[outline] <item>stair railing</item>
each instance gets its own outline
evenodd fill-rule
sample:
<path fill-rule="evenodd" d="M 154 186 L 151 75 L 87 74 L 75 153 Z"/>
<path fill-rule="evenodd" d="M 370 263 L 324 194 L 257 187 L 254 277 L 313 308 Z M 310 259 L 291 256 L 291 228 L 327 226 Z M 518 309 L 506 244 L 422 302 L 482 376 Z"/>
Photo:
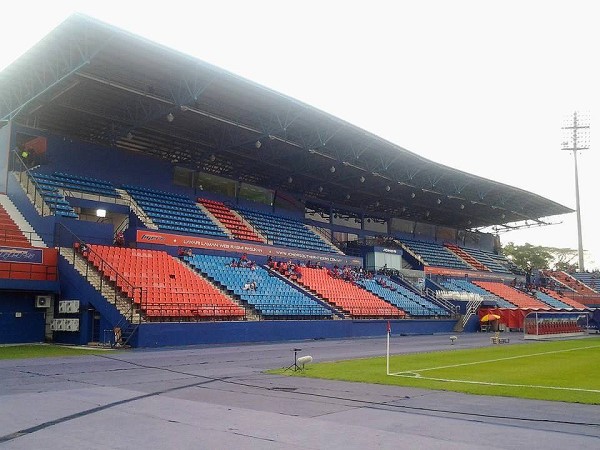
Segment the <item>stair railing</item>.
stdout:
<path fill-rule="evenodd" d="M 18 174 L 19 183 L 25 188 L 25 192 L 33 196 L 33 204 L 40 208 L 40 213 L 42 217 L 47 216 L 55 214 L 54 213 L 42 195 L 42 189 L 37 182 L 31 171 L 19 155 L 17 151 L 13 150 L 11 153 L 12 158 L 11 165 L 11 170 Z M 29 191 L 31 187 L 32 192 Z"/>
<path fill-rule="evenodd" d="M 140 311 L 146 309 L 147 297 L 147 292 L 143 287 L 133 285 L 119 272 L 62 223 L 57 223 L 55 230 L 55 246 L 70 248 L 72 253 L 74 267 L 77 260 L 81 261 L 85 263 L 85 270 L 84 277 L 89 283 L 95 274 L 99 280 L 99 289 L 103 297 L 107 298 L 121 313 L 123 319 L 127 320 L 130 324 L 139 324 L 141 321 L 141 314 L 138 314 L 136 319 L 135 309 L 136 301 L 139 300 L 139 307 Z M 124 313 L 117 307 L 118 301 L 127 299 L 128 307 Z M 105 285 L 114 291 L 112 298 L 107 297 L 102 290 Z M 91 260 L 91 254 L 96 262 L 94 265 Z"/>

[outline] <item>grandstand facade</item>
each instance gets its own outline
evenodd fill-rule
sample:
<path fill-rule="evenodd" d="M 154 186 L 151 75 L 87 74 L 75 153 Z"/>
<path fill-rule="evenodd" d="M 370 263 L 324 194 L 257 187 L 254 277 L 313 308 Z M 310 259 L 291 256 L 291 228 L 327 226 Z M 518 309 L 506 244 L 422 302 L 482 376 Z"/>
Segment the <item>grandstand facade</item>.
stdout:
<path fill-rule="evenodd" d="M 0 74 L 0 342 L 100 343 L 145 346 L 383 335 L 386 321 L 393 321 L 399 333 L 427 333 L 474 329 L 484 308 L 503 309 L 509 317 L 526 316 L 513 311 L 587 309 L 600 303 L 596 287 L 554 272 L 552 286 L 518 288 L 525 278 L 500 252 L 497 237 L 476 230 L 481 227 L 525 221 L 542 222 L 544 217 L 571 212 L 568 208 L 529 192 L 469 174 L 432 162 L 319 110 L 227 72 L 92 19 L 75 14 Z M 523 324 L 511 319 L 515 329 Z"/>

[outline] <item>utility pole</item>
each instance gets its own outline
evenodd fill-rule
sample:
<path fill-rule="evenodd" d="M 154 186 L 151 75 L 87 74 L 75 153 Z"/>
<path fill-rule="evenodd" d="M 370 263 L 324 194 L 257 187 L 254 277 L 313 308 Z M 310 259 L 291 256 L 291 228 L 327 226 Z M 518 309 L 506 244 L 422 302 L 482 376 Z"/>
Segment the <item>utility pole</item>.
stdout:
<path fill-rule="evenodd" d="M 577 156 L 577 151 L 588 150 L 587 139 L 589 132 L 590 125 L 580 125 L 578 114 L 575 110 L 572 119 L 567 126 L 562 127 L 563 130 L 569 130 L 569 140 L 562 143 L 562 150 L 567 151 L 572 151 L 574 156 L 575 176 L 576 209 L 577 221 L 578 243 L 578 268 L 580 272 L 584 272 L 584 257 L 582 239 L 582 230 L 580 205 L 579 182 Z"/>

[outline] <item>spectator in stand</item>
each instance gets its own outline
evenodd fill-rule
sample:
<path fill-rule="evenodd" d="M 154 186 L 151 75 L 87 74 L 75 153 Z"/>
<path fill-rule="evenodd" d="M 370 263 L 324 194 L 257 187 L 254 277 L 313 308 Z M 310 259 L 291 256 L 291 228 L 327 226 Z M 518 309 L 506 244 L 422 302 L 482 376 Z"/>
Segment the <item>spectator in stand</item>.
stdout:
<path fill-rule="evenodd" d="M 247 254 L 245 253 L 243 253 L 239 259 L 238 263 L 238 267 L 247 267 L 248 259 Z"/>
<path fill-rule="evenodd" d="M 122 231 L 121 231 L 117 233 L 115 237 L 115 245 L 119 247 L 123 247 L 125 246 L 125 242 L 124 235 Z"/>

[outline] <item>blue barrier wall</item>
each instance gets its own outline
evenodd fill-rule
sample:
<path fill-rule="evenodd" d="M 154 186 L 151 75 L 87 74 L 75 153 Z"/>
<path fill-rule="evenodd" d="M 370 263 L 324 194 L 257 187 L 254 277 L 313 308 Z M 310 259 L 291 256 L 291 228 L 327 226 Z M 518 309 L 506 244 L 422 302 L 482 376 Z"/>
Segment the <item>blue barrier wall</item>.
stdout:
<path fill-rule="evenodd" d="M 330 321 L 250 321 L 228 322 L 186 323 L 151 323 L 143 324 L 139 327 L 137 343 L 139 347 L 157 347 L 202 344 L 215 344 L 257 342 L 269 342 L 295 340 L 340 339 L 359 337 L 366 337 L 385 336 L 387 322 L 383 320 L 377 321 L 328 320 Z M 400 321 L 391 321 L 392 334 L 399 335 L 446 333 L 451 333 L 456 322 L 452 320 L 404 320 Z"/>

